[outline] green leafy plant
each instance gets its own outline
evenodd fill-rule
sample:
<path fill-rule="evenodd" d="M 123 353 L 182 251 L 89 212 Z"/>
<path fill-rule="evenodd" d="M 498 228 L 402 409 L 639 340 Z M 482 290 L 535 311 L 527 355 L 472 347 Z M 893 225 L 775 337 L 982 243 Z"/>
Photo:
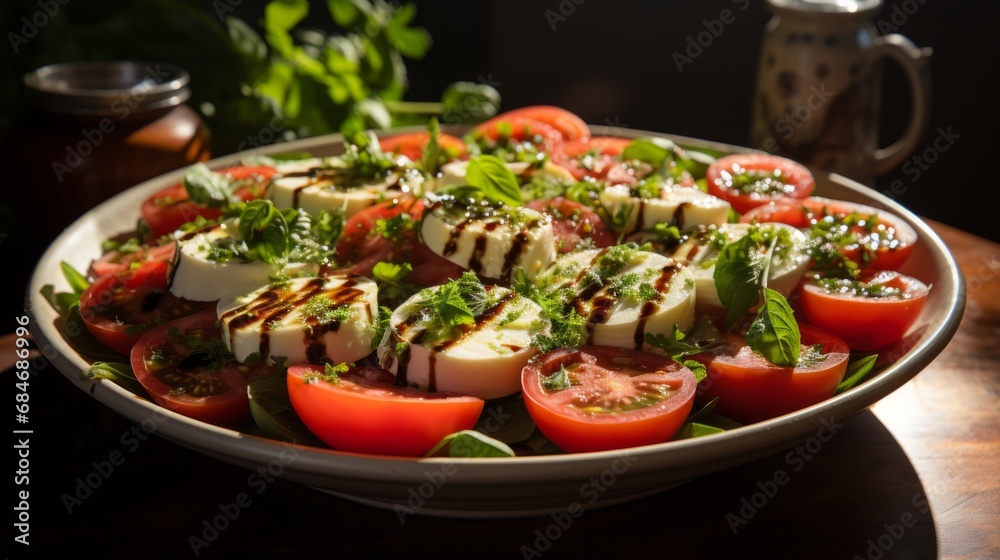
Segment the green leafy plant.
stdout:
<path fill-rule="evenodd" d="M 173 63 L 191 72 L 189 105 L 200 112 L 213 134 L 213 154 L 217 156 L 301 137 L 426 123 L 433 116 L 446 123 L 479 121 L 497 114 L 500 96 L 491 86 L 458 81 L 445 89 L 439 102 L 404 101 L 408 83 L 405 61 L 423 58 L 433 44 L 427 29 L 412 25 L 417 12 L 413 3 L 391 3 L 381 0 L 269 0 L 261 10 L 248 3 L 232 1 L 203 2 L 196 0 L 111 0 L 107 2 L 68 3 L 40 34 L 18 46 L 18 53 L 0 53 L 5 83 L 16 85 L 0 94 L 7 107 L 22 104 L 21 75 L 41 66 L 57 62 L 125 59 Z M 13 0 L 6 13 L 0 13 L 0 21 L 9 20 L 8 28 L 38 9 L 32 0 Z M 4 131 L 12 123 L 3 116 L 0 127 Z"/>

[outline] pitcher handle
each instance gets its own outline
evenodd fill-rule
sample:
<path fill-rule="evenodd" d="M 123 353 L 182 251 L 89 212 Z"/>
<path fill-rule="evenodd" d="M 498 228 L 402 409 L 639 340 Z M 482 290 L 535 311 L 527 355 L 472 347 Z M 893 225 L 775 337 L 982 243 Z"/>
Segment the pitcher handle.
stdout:
<path fill-rule="evenodd" d="M 928 68 L 928 63 L 933 51 L 929 48 L 919 48 L 907 38 L 897 33 L 875 37 L 873 46 L 868 52 L 869 64 L 875 63 L 877 59 L 884 58 L 896 61 L 904 71 L 910 86 L 912 107 L 911 116 L 906 129 L 900 138 L 887 147 L 876 149 L 869 161 L 869 166 L 873 175 L 883 175 L 902 163 L 905 158 L 915 151 L 928 126 L 928 117 L 931 91 L 930 74 Z"/>

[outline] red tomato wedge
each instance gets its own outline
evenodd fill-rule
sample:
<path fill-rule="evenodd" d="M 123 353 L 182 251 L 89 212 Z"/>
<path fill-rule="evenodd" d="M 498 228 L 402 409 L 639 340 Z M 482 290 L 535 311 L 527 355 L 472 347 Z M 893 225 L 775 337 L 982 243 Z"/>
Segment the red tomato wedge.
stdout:
<path fill-rule="evenodd" d="M 599 215 L 586 205 L 561 197 L 557 197 L 549 199 L 537 199 L 526 204 L 527 207 L 552 216 L 557 251 L 561 253 L 567 253 L 572 251 L 585 239 L 591 239 L 595 247 L 600 248 L 608 247 L 614 244 L 616 240 L 615 236 Z"/>
<path fill-rule="evenodd" d="M 830 243 L 846 257 L 859 264 L 861 268 L 896 270 L 906 261 L 918 240 L 917 232 L 908 224 L 892 213 L 861 204 L 818 197 L 809 197 L 799 200 L 782 201 L 758 207 L 745 214 L 740 220 L 746 223 L 781 222 L 801 229 L 809 228 L 813 236 L 820 236 Z"/>
<path fill-rule="evenodd" d="M 891 271 L 864 274 L 857 281 L 819 280 L 804 280 L 801 286 L 800 304 L 808 322 L 842 338 L 852 350 L 872 350 L 884 347 L 902 338 L 917 321 L 927 299 L 930 287 L 915 278 Z"/>
<path fill-rule="evenodd" d="M 558 349 L 534 358 L 522 371 L 522 394 L 529 413 L 541 431 L 554 443 L 567 452 L 581 452 L 617 449 L 664 442 L 670 439 L 684 423 L 693 405 L 696 382 L 692 372 L 665 356 L 639 351 L 602 346 L 584 346 L 578 350 Z"/>
<path fill-rule="evenodd" d="M 756 207 L 775 201 L 808 197 L 815 188 L 814 178 L 811 172 L 801 164 L 788 159 L 767 154 L 753 153 L 749 154 L 733 154 L 719 158 L 707 168 L 706 179 L 709 193 L 729 202 L 737 212 L 745 213 Z"/>
<path fill-rule="evenodd" d="M 343 271 L 369 276 L 373 267 L 380 261 L 400 260 L 416 243 L 417 233 L 415 229 L 400 232 L 397 239 L 390 239 L 378 233 L 376 226 L 379 220 L 386 220 L 405 214 L 409 215 L 412 220 L 419 220 L 425 208 L 423 200 L 408 196 L 402 196 L 368 207 L 352 216 L 346 221 L 343 233 L 336 245 L 337 262 L 347 267 Z"/>
<path fill-rule="evenodd" d="M 174 241 L 163 245 L 142 248 L 136 252 L 124 253 L 117 250 L 109 251 L 91 264 L 92 277 L 97 278 L 127 269 L 147 261 L 161 261 L 167 263 L 172 263 L 177 245 Z"/>
<path fill-rule="evenodd" d="M 193 220 L 199 215 L 207 219 L 215 219 L 221 215 L 220 209 L 202 207 L 192 202 L 182 184 L 176 184 L 162 189 L 145 200 L 139 210 L 150 227 L 152 240 L 176 231 L 180 226 Z M 263 196 L 271 177 L 276 172 L 274 168 L 266 166 L 235 166 L 217 171 L 235 179 L 246 180 L 246 185 L 235 191 L 244 202 Z"/>
<path fill-rule="evenodd" d="M 521 142 L 529 142 L 538 146 L 538 149 L 551 153 L 560 149 L 564 140 L 562 133 L 554 127 L 544 122 L 519 116 L 515 116 L 502 119 L 498 117 L 476 126 L 473 130 L 474 135 L 480 135 L 494 142 L 498 142 L 506 138 Z M 509 137 L 505 135 L 509 132 Z"/>
<path fill-rule="evenodd" d="M 620 155 L 631 140 L 627 138 L 598 136 L 588 138 L 572 140 L 565 143 L 561 151 L 552 155 L 552 162 L 565 168 L 578 180 L 588 177 L 599 179 L 606 177 L 609 171 L 616 164 L 616 157 Z"/>
<path fill-rule="evenodd" d="M 589 138 L 591 134 L 589 126 L 577 115 L 565 109 L 553 106 L 542 105 L 524 107 L 504 112 L 492 118 L 484 124 L 494 123 L 504 121 L 512 122 L 514 120 L 523 118 L 544 123 L 550 126 L 559 132 L 563 140 L 569 141 Z"/>
<path fill-rule="evenodd" d="M 180 298 L 169 293 L 167 287 L 169 265 L 161 260 L 150 260 L 133 269 L 128 267 L 98 278 L 80 296 L 80 313 L 86 327 L 100 342 L 117 352 L 128 355 L 141 335 L 163 321 L 168 321 L 189 315 L 205 307 L 211 302 L 194 302 Z"/>
<path fill-rule="evenodd" d="M 381 148 L 384 152 L 390 152 L 405 156 L 415 162 L 420 162 L 425 148 L 430 139 L 429 132 L 416 132 L 405 134 L 390 136 L 379 140 Z M 440 132 L 438 139 L 439 144 L 445 153 L 451 158 L 463 158 L 466 154 L 466 145 L 460 138 Z"/>
<path fill-rule="evenodd" d="M 131 364 L 137 379 L 156 402 L 165 408 L 191 418 L 219 426 L 234 426 L 250 418 L 250 413 L 247 387 L 249 377 L 273 373 L 274 367 L 262 363 L 253 367 L 237 363 L 225 351 L 216 326 L 216 313 L 214 306 L 193 315 L 165 323 L 146 333 L 138 340 L 131 352 Z"/>
<path fill-rule="evenodd" d="M 383 369 L 372 366 L 356 366 L 341 374 L 332 382 L 324 379 L 325 367 L 303 364 L 290 367 L 287 376 L 288 391 L 292 406 L 307 427 L 320 439 L 336 450 L 383 455 L 423 456 L 447 435 L 474 427 L 484 406 L 484 401 L 475 397 L 439 392 L 432 393 L 394 384 L 395 376 Z"/>
<path fill-rule="evenodd" d="M 714 356 L 699 353 L 691 358 L 706 364 L 708 376 L 698 385 L 699 400 L 706 402 L 719 397 L 715 411 L 743 423 L 752 423 L 772 418 L 810 406 L 831 397 L 846 371 L 849 358 L 849 348 L 843 340 L 818 328 L 799 323 L 802 347 L 801 352 L 803 356 L 811 346 L 821 346 L 821 356 L 797 367 L 782 367 L 771 364 L 751 350 L 739 335 L 729 335 L 731 348 L 729 352 Z"/>

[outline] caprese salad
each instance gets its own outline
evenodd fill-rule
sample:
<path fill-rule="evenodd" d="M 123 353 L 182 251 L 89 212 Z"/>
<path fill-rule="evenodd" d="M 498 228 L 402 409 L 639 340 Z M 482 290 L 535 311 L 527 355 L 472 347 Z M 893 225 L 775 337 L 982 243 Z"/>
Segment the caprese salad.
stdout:
<path fill-rule="evenodd" d="M 57 308 L 84 328 L 101 346 L 80 351 L 95 361 L 87 376 L 112 378 L 177 413 L 209 423 L 285 440 L 371 454 L 492 456 L 608 450 L 702 436 L 802 409 L 850 388 L 873 369 L 878 351 L 900 341 L 917 321 L 930 287 L 897 271 L 918 239 L 905 221 L 875 208 L 812 196 L 814 181 L 809 169 L 788 159 L 761 153 L 720 154 L 685 147 L 661 137 L 623 138 L 594 135 L 581 118 L 555 106 L 533 106 L 510 111 L 474 127 L 463 138 L 443 133 L 433 120 L 426 132 L 378 137 L 371 132 L 347 138 L 341 155 L 321 158 L 307 153 L 247 157 L 241 165 L 216 170 L 199 163 L 187 170 L 182 182 L 151 195 L 141 206 L 138 228 L 104 242 L 104 253 L 84 274 L 64 265 L 73 293 L 45 293 Z"/>

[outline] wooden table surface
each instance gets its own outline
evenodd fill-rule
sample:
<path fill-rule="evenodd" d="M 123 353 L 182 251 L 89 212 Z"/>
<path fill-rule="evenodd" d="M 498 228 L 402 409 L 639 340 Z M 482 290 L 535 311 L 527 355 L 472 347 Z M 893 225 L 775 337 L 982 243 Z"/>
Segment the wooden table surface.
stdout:
<path fill-rule="evenodd" d="M 566 558 L 571 557 L 916 559 L 921 558 L 1000 558 L 1000 328 L 1000 245 L 939 224 L 932 224 L 954 253 L 966 277 L 969 301 L 960 330 L 940 356 L 911 382 L 850 421 L 841 432 L 806 462 L 789 464 L 785 452 L 703 478 L 633 503 L 586 512 L 554 540 L 540 538 L 553 519 L 457 520 L 409 516 L 402 525 L 394 512 L 359 505 L 280 479 L 268 485 L 227 529 L 213 536 L 204 524 L 247 488 L 248 471 L 192 452 L 154 436 L 140 442 L 128 437 L 131 423 L 81 392 L 51 366 L 31 381 L 32 413 L 43 422 L 32 436 L 30 486 L 30 547 L 7 540 L 10 558 L 24 557 L 25 553 L 94 551 L 99 557 L 212 558 L 297 556 L 360 557 Z M 747 509 L 751 496 L 780 469 L 788 472 L 790 480 L 760 508 Z M 122 459 L 94 490 L 79 488 L 84 478 L 117 451 Z M 190 537 L 211 538 L 194 551 Z M 13 401 L 13 375 L 3 389 Z"/>

